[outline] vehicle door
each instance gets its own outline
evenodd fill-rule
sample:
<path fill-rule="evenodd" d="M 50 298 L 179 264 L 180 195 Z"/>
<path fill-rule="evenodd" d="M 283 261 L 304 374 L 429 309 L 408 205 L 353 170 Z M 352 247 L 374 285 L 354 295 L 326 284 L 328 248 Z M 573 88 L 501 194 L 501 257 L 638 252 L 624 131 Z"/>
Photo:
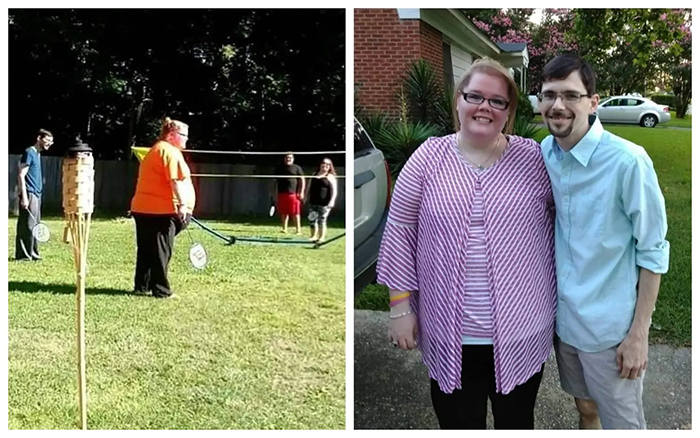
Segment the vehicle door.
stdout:
<path fill-rule="evenodd" d="M 619 123 L 622 119 L 622 109 L 620 106 L 620 98 L 616 99 L 612 99 L 606 102 L 599 106 L 597 111 L 601 122 L 606 123 Z"/>
<path fill-rule="evenodd" d="M 643 101 L 638 99 L 632 98 L 628 98 L 626 99 L 621 99 L 621 103 L 620 107 L 621 111 L 621 122 L 628 123 L 638 123 L 641 112 L 643 109 L 642 105 Z"/>

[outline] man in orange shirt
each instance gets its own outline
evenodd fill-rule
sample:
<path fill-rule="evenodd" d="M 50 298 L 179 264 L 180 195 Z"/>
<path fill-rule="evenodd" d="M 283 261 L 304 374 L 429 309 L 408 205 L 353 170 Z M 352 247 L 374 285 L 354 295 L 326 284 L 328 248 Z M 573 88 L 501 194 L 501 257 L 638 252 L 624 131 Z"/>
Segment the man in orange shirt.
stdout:
<path fill-rule="evenodd" d="M 175 236 L 188 226 L 195 204 L 196 197 L 188 166 L 181 152 L 186 146 L 188 138 L 188 125 L 176 120 L 166 118 L 163 123 L 160 137 L 141 161 L 135 194 L 131 204 L 131 215 L 135 218 L 137 239 L 137 255 L 134 288 L 135 293 L 144 295 L 150 293 L 157 298 L 172 298 L 176 296 L 172 291 L 167 277 L 168 265 L 172 255 Z"/>

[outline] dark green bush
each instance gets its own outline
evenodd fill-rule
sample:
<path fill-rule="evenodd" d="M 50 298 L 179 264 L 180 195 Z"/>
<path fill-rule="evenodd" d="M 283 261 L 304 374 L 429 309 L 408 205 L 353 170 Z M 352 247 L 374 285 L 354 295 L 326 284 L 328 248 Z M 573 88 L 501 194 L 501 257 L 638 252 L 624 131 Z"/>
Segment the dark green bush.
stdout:
<path fill-rule="evenodd" d="M 513 134 L 526 138 L 532 138 L 536 135 L 540 128 L 536 124 L 532 123 L 532 119 L 522 115 L 516 115 L 516 116 L 513 128 Z"/>
<path fill-rule="evenodd" d="M 520 91 L 518 97 L 518 103 L 516 115 L 516 119 L 519 118 L 523 118 L 528 120 L 532 120 L 534 116 L 533 109 L 529 99 L 528 95 Z"/>
<path fill-rule="evenodd" d="M 656 103 L 661 105 L 665 105 L 669 106 L 671 110 L 675 110 L 675 96 L 671 95 L 663 94 L 654 94 L 648 97 Z"/>

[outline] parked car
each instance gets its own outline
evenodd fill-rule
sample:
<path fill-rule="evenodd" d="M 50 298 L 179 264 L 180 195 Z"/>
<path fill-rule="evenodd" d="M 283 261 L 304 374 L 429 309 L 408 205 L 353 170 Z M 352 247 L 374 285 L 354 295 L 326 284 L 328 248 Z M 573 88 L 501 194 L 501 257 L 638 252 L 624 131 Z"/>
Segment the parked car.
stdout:
<path fill-rule="evenodd" d="M 376 279 L 376 268 L 382 235 L 386 223 L 390 198 L 391 178 L 389 168 L 381 151 L 375 147 L 369 136 L 359 122 L 355 119 L 354 126 L 354 288 L 356 296 Z"/>
<path fill-rule="evenodd" d="M 602 123 L 627 123 L 638 124 L 644 127 L 653 128 L 658 123 L 668 122 L 671 117 L 669 107 L 665 105 L 660 105 L 647 98 L 628 96 L 613 96 L 601 101 L 596 112 L 599 118 Z"/>
<path fill-rule="evenodd" d="M 529 95 L 528 97 L 532 107 L 534 115 L 538 115 L 541 114 L 541 113 L 539 109 L 539 103 L 538 99 L 536 95 Z"/>

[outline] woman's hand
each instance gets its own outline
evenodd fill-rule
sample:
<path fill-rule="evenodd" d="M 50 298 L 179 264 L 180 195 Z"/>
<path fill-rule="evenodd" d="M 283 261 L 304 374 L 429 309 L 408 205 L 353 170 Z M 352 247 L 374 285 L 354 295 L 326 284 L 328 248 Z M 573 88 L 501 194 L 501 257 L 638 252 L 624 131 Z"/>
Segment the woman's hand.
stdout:
<path fill-rule="evenodd" d="M 182 204 L 181 203 L 178 207 L 178 216 L 183 223 L 185 223 L 187 216 L 188 211 L 186 205 Z"/>
<path fill-rule="evenodd" d="M 409 350 L 417 348 L 418 323 L 415 313 L 408 314 L 394 319 L 390 319 L 388 335 L 390 342 L 395 343 L 396 346 L 404 350 Z M 409 311 L 411 309 L 407 301 L 392 308 L 389 315 L 399 315 Z"/>

